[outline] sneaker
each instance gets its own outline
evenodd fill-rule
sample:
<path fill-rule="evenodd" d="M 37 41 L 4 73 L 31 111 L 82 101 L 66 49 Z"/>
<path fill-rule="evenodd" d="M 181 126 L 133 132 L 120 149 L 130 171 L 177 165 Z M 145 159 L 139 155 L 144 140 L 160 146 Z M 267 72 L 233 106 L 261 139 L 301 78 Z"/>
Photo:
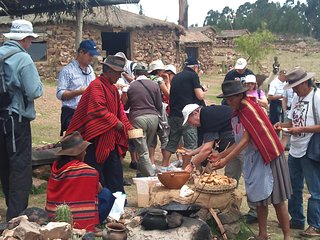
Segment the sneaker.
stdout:
<path fill-rule="evenodd" d="M 245 220 L 247 224 L 253 224 L 258 223 L 258 218 L 248 214 L 245 215 Z"/>
<path fill-rule="evenodd" d="M 306 230 L 300 233 L 301 236 L 309 238 L 315 238 L 315 236 L 318 240 L 320 237 L 320 229 L 318 229 L 312 226 L 309 226 Z"/>

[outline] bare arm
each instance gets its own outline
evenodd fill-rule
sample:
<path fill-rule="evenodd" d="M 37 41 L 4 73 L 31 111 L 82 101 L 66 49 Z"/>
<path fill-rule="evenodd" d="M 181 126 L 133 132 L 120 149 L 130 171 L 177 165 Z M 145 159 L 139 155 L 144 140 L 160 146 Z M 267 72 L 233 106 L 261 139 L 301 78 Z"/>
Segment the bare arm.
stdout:
<path fill-rule="evenodd" d="M 76 90 L 65 90 L 63 93 L 61 98 L 63 101 L 71 99 L 77 96 L 82 95 L 86 88 L 84 87 L 81 88 Z"/>
<path fill-rule="evenodd" d="M 284 95 L 272 95 L 268 94 L 268 100 L 279 100 L 284 97 L 282 96 Z"/>
<path fill-rule="evenodd" d="M 230 161 L 239 155 L 244 148 L 246 147 L 250 140 L 250 136 L 247 131 L 244 131 L 243 134 L 241 141 L 237 144 L 234 144 L 235 146 L 231 152 L 228 155 L 223 158 L 218 159 L 214 160 L 212 164 L 214 169 L 219 169 L 223 167 Z"/>
<path fill-rule="evenodd" d="M 204 98 L 204 91 L 200 88 L 195 88 L 194 91 L 195 95 L 197 98 L 197 99 L 202 101 Z"/>

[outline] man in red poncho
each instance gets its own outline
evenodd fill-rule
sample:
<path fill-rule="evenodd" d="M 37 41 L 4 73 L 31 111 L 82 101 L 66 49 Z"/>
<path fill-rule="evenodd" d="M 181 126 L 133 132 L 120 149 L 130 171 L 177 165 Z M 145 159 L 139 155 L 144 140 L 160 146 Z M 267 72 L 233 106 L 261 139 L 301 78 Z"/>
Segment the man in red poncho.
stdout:
<path fill-rule="evenodd" d="M 83 94 L 69 126 L 67 130 L 67 134 L 74 131 L 78 131 L 82 135 L 83 139 L 92 143 L 87 149 L 87 153 L 85 158 L 85 162 L 96 169 L 99 173 L 101 183 L 103 187 L 107 187 L 111 192 L 124 191 L 123 182 L 123 172 L 121 160 L 128 148 L 128 139 L 127 130 L 132 128 L 123 109 L 123 105 L 120 101 L 120 97 L 117 89 L 114 85 L 124 70 L 125 63 L 125 59 L 117 56 L 109 55 L 103 63 L 103 74 L 92 81 Z"/>

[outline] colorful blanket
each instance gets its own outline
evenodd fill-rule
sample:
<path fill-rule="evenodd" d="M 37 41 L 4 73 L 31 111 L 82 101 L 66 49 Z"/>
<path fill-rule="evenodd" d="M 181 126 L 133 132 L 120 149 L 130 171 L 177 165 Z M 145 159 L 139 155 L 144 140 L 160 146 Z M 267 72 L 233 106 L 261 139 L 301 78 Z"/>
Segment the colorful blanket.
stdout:
<path fill-rule="evenodd" d="M 95 169 L 84 163 L 77 160 L 74 160 L 69 162 L 59 169 L 57 167 L 58 161 L 55 161 L 52 167 L 52 172 L 48 182 L 47 193 L 46 210 L 50 218 L 55 218 L 55 213 L 58 205 L 67 204 L 71 209 L 73 217 L 73 227 L 80 229 L 85 229 L 89 231 L 93 231 L 95 226 L 99 223 L 98 206 L 98 198 L 97 200 L 98 190 L 99 174 Z"/>
<path fill-rule="evenodd" d="M 257 103 L 246 97 L 246 98 L 241 101 L 240 109 L 235 112 L 239 117 L 240 120 L 244 127 L 251 137 L 254 143 L 258 149 L 265 163 L 267 164 L 282 154 L 284 150 L 276 133 L 272 125 L 267 116 L 261 107 Z"/>
<path fill-rule="evenodd" d="M 103 163 L 107 158 L 112 150 L 117 146 L 120 157 L 126 153 L 128 146 L 128 139 L 127 130 L 132 128 L 124 111 L 117 88 L 108 81 L 104 76 L 100 76 L 91 83 L 83 94 L 66 133 L 68 134 L 74 131 L 79 131 L 86 142 L 94 139 L 96 146 L 96 158 L 98 163 Z M 125 126 L 123 131 L 119 131 L 114 128 L 120 120 Z"/>

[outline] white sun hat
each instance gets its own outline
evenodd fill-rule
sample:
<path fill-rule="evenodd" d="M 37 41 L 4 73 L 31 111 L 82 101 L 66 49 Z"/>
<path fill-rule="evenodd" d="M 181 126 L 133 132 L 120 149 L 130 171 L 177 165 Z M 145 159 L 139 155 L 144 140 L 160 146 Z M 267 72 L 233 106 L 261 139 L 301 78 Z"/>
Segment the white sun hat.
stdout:
<path fill-rule="evenodd" d="M 164 70 L 165 68 L 164 64 L 163 64 L 162 60 L 158 59 L 159 60 L 152 61 L 149 65 L 149 71 L 147 72 L 151 73 L 152 71 L 159 70 Z"/>
<path fill-rule="evenodd" d="M 183 109 L 182 111 L 184 119 L 182 126 L 183 125 L 185 125 L 186 124 L 190 114 L 195 110 L 199 108 L 200 106 L 197 104 L 187 104 Z"/>
<path fill-rule="evenodd" d="M 170 64 L 168 65 L 166 65 L 164 69 L 166 71 L 170 71 L 175 74 L 176 74 L 176 67 L 174 65 Z"/>
<path fill-rule="evenodd" d="M 13 40 L 21 40 L 29 36 L 34 37 L 32 38 L 36 38 L 40 35 L 34 33 L 32 23 L 26 20 L 20 19 L 18 20 L 14 20 L 12 23 L 12 25 L 9 33 L 4 33 L 3 35 L 7 38 Z"/>
<path fill-rule="evenodd" d="M 249 76 L 248 74 L 245 78 L 245 83 L 256 83 L 256 79 L 255 75 L 251 74 Z"/>

